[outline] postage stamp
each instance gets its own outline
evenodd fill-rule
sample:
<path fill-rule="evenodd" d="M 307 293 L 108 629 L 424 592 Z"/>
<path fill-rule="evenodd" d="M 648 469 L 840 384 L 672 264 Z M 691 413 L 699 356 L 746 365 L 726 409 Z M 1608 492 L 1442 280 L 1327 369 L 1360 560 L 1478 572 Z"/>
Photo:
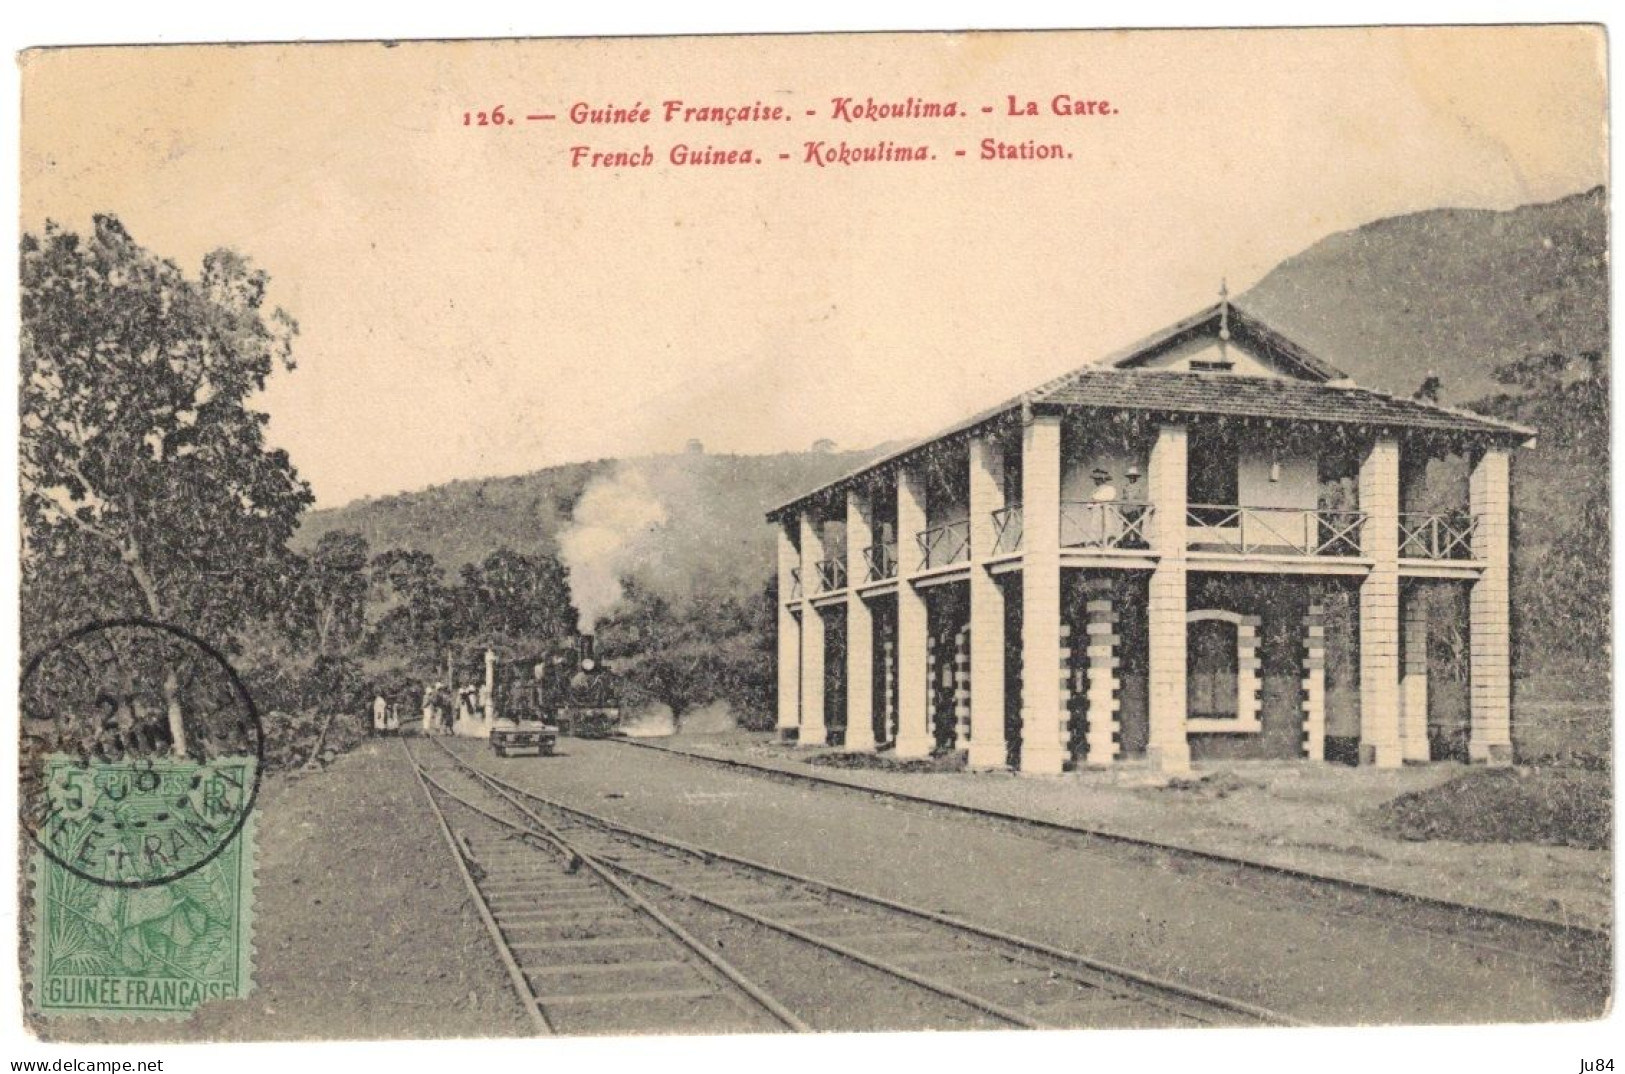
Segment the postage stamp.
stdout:
<path fill-rule="evenodd" d="M 35 1009 L 45 1017 L 182 1017 L 206 1001 L 242 998 L 252 989 L 253 835 L 251 821 L 201 867 L 159 884 L 128 888 L 96 883 L 41 851 L 35 851 L 32 882 L 36 927 L 32 980 Z M 165 790 L 191 779 L 184 765 L 173 765 L 162 777 Z M 136 773 L 108 768 L 98 774 L 104 778 L 135 780 Z M 138 852 L 118 856 L 131 866 L 144 855 Z M 88 834 L 81 843 L 94 845 Z M 126 803 L 132 813 L 140 805 Z M 170 831 L 179 840 L 181 828 Z"/>
<path fill-rule="evenodd" d="M 250 827 L 261 767 L 258 718 L 252 700 L 222 655 L 186 631 L 148 620 L 105 621 L 70 633 L 29 660 L 22 682 L 23 743 L 19 774 L 23 828 L 37 845 L 31 878 L 36 930 L 32 956 L 35 1007 L 42 1016 L 185 1015 L 206 1000 L 240 997 L 250 989 L 253 852 Z"/>

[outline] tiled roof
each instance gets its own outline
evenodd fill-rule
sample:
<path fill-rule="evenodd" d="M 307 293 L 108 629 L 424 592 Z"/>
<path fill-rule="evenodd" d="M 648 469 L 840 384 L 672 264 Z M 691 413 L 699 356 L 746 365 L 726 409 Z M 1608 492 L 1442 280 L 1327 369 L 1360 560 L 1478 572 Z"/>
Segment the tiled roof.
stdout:
<path fill-rule="evenodd" d="M 1408 429 L 1485 440 L 1520 442 L 1535 435 L 1535 430 L 1466 411 L 1353 386 L 1342 372 L 1322 362 L 1256 319 L 1230 305 L 1227 324 L 1236 342 L 1264 348 L 1302 379 L 1148 369 L 1135 367 L 1170 347 L 1219 329 L 1221 306 L 1211 307 L 1095 364 L 1085 366 L 880 459 L 852 473 L 772 509 L 767 517 L 772 522 L 808 500 L 845 489 L 863 478 L 887 470 L 939 444 L 969 435 L 1032 406 L 1037 409 L 1089 408 L 1180 415 L 1214 415 L 1255 420 L 1283 420 L 1396 430 Z"/>
<path fill-rule="evenodd" d="M 1230 333 L 1229 337 L 1242 347 L 1253 350 L 1297 377 L 1321 382 L 1347 380 L 1347 374 L 1317 357 L 1235 304 L 1221 301 L 1101 360 L 1098 365 L 1123 369 L 1140 367 L 1164 353 L 1194 339 L 1206 337 L 1218 338 L 1221 326 Z"/>
<path fill-rule="evenodd" d="M 1172 413 L 1204 414 L 1383 427 L 1419 429 L 1522 439 L 1533 435 L 1533 430 L 1469 412 L 1352 386 L 1345 387 L 1278 378 L 1242 376 L 1232 374 L 1085 368 L 1051 383 L 1027 397 L 1030 403 Z"/>

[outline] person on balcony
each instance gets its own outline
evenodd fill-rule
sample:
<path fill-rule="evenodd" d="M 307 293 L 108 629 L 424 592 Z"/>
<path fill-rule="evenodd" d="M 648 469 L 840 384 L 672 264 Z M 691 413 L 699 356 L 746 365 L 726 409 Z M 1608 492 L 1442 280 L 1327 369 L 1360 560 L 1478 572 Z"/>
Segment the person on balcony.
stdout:
<path fill-rule="evenodd" d="M 1098 466 L 1093 469 L 1091 474 L 1096 486 L 1090 498 L 1090 505 L 1085 526 L 1085 544 L 1094 547 L 1113 547 L 1122 537 L 1122 518 L 1114 505 L 1119 498 L 1119 492 L 1107 470 Z"/>
<path fill-rule="evenodd" d="M 1144 547 L 1143 517 L 1147 509 L 1143 503 L 1144 494 L 1139 485 L 1142 475 L 1138 466 L 1131 463 L 1125 472 L 1125 503 L 1115 512 L 1120 524 L 1119 543 L 1130 543 L 1137 547 Z"/>

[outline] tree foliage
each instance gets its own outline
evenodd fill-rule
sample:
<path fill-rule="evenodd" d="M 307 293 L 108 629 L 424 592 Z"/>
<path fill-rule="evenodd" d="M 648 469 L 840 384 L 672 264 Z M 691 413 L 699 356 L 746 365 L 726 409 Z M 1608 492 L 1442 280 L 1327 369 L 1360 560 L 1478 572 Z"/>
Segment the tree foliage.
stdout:
<path fill-rule="evenodd" d="M 1540 352 L 1496 368 L 1495 380 L 1509 390 L 1473 404 L 1473 409 L 1538 429 L 1537 447 L 1516 454 L 1512 504 L 1514 660 L 1515 668 L 1590 666 L 1606 671 L 1611 650 L 1611 558 L 1610 461 L 1611 377 L 1602 354 L 1589 351 L 1578 356 Z"/>
<path fill-rule="evenodd" d="M 233 627 L 285 597 L 287 542 L 312 496 L 283 451 L 265 446 L 265 415 L 248 405 L 278 364 L 290 369 L 295 324 L 279 310 L 264 310 L 267 277 L 234 252 L 220 249 L 206 256 L 197 279 L 138 245 L 115 217 L 100 215 L 86 240 L 49 222 L 41 236 L 25 235 L 21 245 L 20 466 L 25 644 L 36 646 L 89 617 L 138 614 L 180 623 L 206 636 L 228 637 Z"/>
<path fill-rule="evenodd" d="M 626 581 L 619 609 L 599 626 L 605 657 L 612 660 L 635 692 L 668 707 L 679 728 L 685 715 L 705 705 L 722 701 L 748 722 L 756 718 L 772 719 L 774 682 L 773 645 L 775 625 L 772 618 L 774 581 L 770 581 L 758 599 L 740 600 L 719 587 L 696 586 L 694 597 L 678 605 L 633 578 Z"/>

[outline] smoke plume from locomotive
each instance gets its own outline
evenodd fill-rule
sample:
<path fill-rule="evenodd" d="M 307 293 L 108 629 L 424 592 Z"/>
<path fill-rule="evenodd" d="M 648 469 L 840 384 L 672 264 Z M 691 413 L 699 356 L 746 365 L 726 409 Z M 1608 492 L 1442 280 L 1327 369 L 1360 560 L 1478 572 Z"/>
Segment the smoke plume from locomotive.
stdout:
<path fill-rule="evenodd" d="M 573 602 L 580 615 L 580 629 L 590 633 L 622 597 L 622 580 L 647 552 L 650 536 L 666 522 L 669 516 L 643 473 L 626 466 L 619 466 L 609 474 L 592 480 L 575 506 L 571 525 L 559 535 L 560 557 L 568 569 Z"/>

